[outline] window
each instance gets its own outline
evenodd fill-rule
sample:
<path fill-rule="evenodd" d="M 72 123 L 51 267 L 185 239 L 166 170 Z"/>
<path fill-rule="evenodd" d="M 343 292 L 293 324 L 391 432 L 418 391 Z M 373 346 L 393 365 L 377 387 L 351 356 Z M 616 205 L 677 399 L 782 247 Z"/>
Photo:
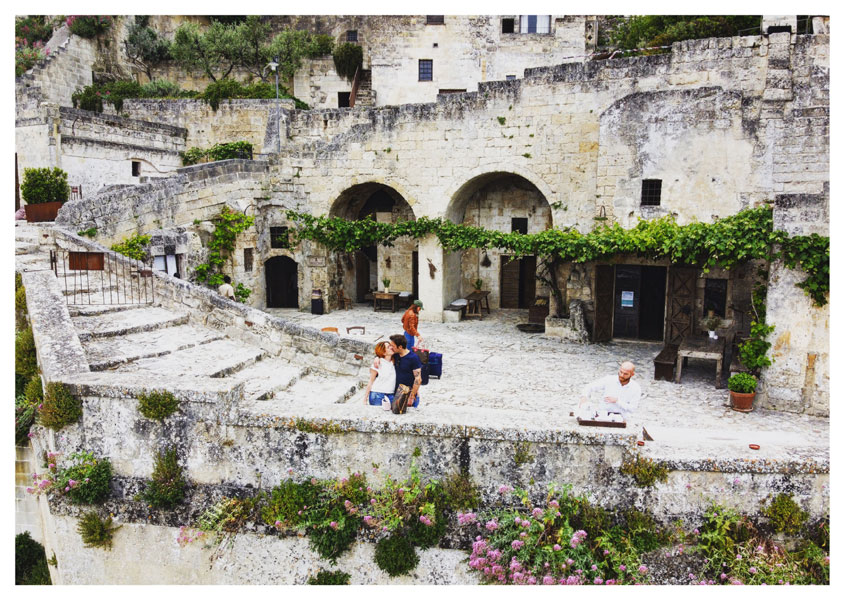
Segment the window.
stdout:
<path fill-rule="evenodd" d="M 520 15 L 520 33 L 530 33 L 547 34 L 551 32 L 551 15 Z"/>
<path fill-rule="evenodd" d="M 429 59 L 419 59 L 419 81 L 433 81 L 433 60 Z"/>
<path fill-rule="evenodd" d="M 727 279 L 714 279 L 706 278 L 705 283 L 703 310 L 703 316 L 706 316 L 709 310 L 713 310 L 715 315 L 724 318 L 726 313 L 727 285 Z"/>
<path fill-rule="evenodd" d="M 346 41 L 348 42 L 352 42 L 357 43 L 358 41 L 358 34 L 357 30 L 348 30 L 346 33 Z"/>
<path fill-rule="evenodd" d="M 514 80 L 516 79 L 516 75 L 506 75 L 506 80 L 511 81 L 509 80 Z"/>
<path fill-rule="evenodd" d="M 271 248 L 288 248 L 288 227 L 270 227 Z"/>
<path fill-rule="evenodd" d="M 512 224 L 512 232 L 518 232 L 522 234 L 528 234 L 528 218 L 511 218 Z"/>
<path fill-rule="evenodd" d="M 515 33 L 515 19 L 511 18 L 502 18 L 502 33 Z"/>
<path fill-rule="evenodd" d="M 661 194 L 662 180 L 656 179 L 645 179 L 642 181 L 641 202 L 641 206 L 660 206 L 661 202 Z"/>
<path fill-rule="evenodd" d="M 444 25 L 444 15 L 426 15 L 426 25 Z"/>
<path fill-rule="evenodd" d="M 141 165 L 140 161 L 132 161 L 131 165 L 132 171 L 132 177 L 136 177 L 140 176 L 141 169 Z"/>
<path fill-rule="evenodd" d="M 167 272 L 166 273 L 172 275 L 177 274 L 177 262 L 175 253 L 155 256 L 153 257 L 155 270 Z"/>
<path fill-rule="evenodd" d="M 243 254 L 244 262 L 244 272 L 251 272 L 253 269 L 253 248 L 244 248 L 244 256 Z"/>
<path fill-rule="evenodd" d="M 338 108 L 350 107 L 350 102 L 351 92 L 338 92 Z"/>

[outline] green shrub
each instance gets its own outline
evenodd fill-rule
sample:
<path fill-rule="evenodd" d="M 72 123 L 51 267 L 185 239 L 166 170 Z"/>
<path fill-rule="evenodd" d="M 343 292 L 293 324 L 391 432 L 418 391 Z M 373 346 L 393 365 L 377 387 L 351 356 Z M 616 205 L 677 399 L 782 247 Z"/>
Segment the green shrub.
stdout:
<path fill-rule="evenodd" d="M 357 44 L 347 42 L 337 45 L 332 54 L 336 72 L 340 76 L 345 78 L 349 81 L 353 81 L 356 70 L 360 69 L 363 64 L 363 50 L 361 46 Z"/>
<path fill-rule="evenodd" d="M 375 550 L 375 561 L 378 566 L 392 577 L 402 575 L 410 572 L 415 569 L 419 562 L 419 558 L 414 547 L 408 539 L 401 535 L 391 535 L 390 537 L 384 538 L 377 543 Z"/>
<path fill-rule="evenodd" d="M 336 525 L 318 525 L 309 531 L 309 546 L 323 558 L 328 559 L 333 565 L 339 556 L 346 552 L 357 537 L 357 533 L 361 520 L 356 518 L 344 518 L 339 511 L 333 511 L 329 513 L 341 520 L 335 521 Z"/>
<path fill-rule="evenodd" d="M 241 283 L 238 283 L 236 286 L 234 291 L 236 300 L 241 303 L 246 303 L 248 299 L 252 292 L 252 290 Z"/>
<path fill-rule="evenodd" d="M 82 415 L 82 401 L 71 394 L 63 384 L 58 382 L 48 382 L 46 388 L 38 419 L 40 424 L 54 430 L 58 430 L 79 420 Z"/>
<path fill-rule="evenodd" d="M 52 585 L 47 564 L 46 554 L 43 546 L 38 542 L 32 539 L 28 531 L 15 535 L 15 585 Z"/>
<path fill-rule="evenodd" d="M 23 181 L 20 187 L 21 198 L 28 204 L 33 204 L 53 202 L 66 202 L 70 192 L 66 172 L 56 167 L 50 168 L 25 168 Z"/>
<path fill-rule="evenodd" d="M 185 495 L 186 482 L 183 476 L 183 471 L 179 464 L 176 450 L 172 448 L 157 454 L 150 483 L 142 494 L 142 498 L 151 506 L 155 508 L 171 508 L 183 500 Z"/>
<path fill-rule="evenodd" d="M 450 508 L 458 510 L 475 508 L 479 506 L 481 502 L 480 493 L 471 475 L 461 472 L 454 472 L 446 477 L 443 482 L 443 491 L 445 495 L 446 502 Z"/>
<path fill-rule="evenodd" d="M 752 375 L 748 373 L 736 373 L 729 378 L 728 385 L 729 390 L 738 393 L 754 393 L 757 385 L 757 379 Z"/>
<path fill-rule="evenodd" d="M 208 85 L 197 97 L 207 103 L 216 111 L 219 107 L 220 101 L 226 99 L 276 99 L 276 89 L 274 84 L 259 82 L 252 84 L 244 85 L 237 81 L 229 78 L 225 78 Z M 308 110 L 308 105 L 291 95 L 285 87 L 279 86 L 279 98 L 286 98 L 294 100 L 296 108 Z"/>
<path fill-rule="evenodd" d="M 23 396 L 17 396 L 15 403 L 15 443 L 19 446 L 25 446 L 28 444 L 30 429 L 34 423 L 37 413 L 37 404 L 29 401 Z"/>
<path fill-rule="evenodd" d="M 299 483 L 289 479 L 283 481 L 271 490 L 269 499 L 262 510 L 262 517 L 267 525 L 273 525 L 277 522 L 286 527 L 297 527 L 308 519 L 304 508 L 318 505 L 323 486 L 316 482 L 306 481 Z"/>
<path fill-rule="evenodd" d="M 36 405 L 42 402 L 44 397 L 41 376 L 35 373 L 26 384 L 24 394 L 27 401 Z"/>
<path fill-rule="evenodd" d="M 656 523 L 650 514 L 637 510 L 632 508 L 624 512 L 623 516 L 625 524 L 625 529 L 634 548 L 640 553 L 648 552 L 656 549 L 668 541 L 665 536 L 659 529 Z"/>
<path fill-rule="evenodd" d="M 310 585 L 349 585 L 350 578 L 350 574 L 340 571 L 325 571 L 321 570 L 315 577 L 309 577 L 307 584 Z"/>
<path fill-rule="evenodd" d="M 34 375 L 38 372 L 37 356 L 33 333 L 31 327 L 26 327 L 15 334 L 15 372 L 25 378 L 26 383 Z"/>
<path fill-rule="evenodd" d="M 620 469 L 622 473 L 633 476 L 635 482 L 638 487 L 648 487 L 653 486 L 657 481 L 664 482 L 668 479 L 668 470 L 664 467 L 657 464 L 652 460 L 648 458 L 636 455 L 633 461 L 625 462 Z"/>
<path fill-rule="evenodd" d="M 603 531 L 611 528 L 611 520 L 610 516 L 606 510 L 600 506 L 592 504 L 584 498 L 578 502 L 578 511 L 574 516 L 572 522 L 573 528 L 585 530 L 589 536 L 594 538 L 599 536 Z"/>
<path fill-rule="evenodd" d="M 93 84 L 85 87 L 73 93 L 71 99 L 74 107 L 99 113 L 103 111 L 104 102 L 111 104 L 117 112 L 121 111 L 125 98 L 140 98 L 144 97 L 142 86 L 133 80 L 119 80 L 101 84 Z"/>
<path fill-rule="evenodd" d="M 171 97 L 176 98 L 180 97 L 182 90 L 178 84 L 164 79 L 155 79 L 141 86 L 141 93 L 144 98 L 167 98 Z"/>
<path fill-rule="evenodd" d="M 27 313 L 26 302 L 26 291 L 23 287 L 19 287 L 15 293 L 15 328 L 17 331 L 21 331 L 26 328 L 26 317 Z"/>
<path fill-rule="evenodd" d="M 47 42 L 52 37 L 53 31 L 52 25 L 45 15 L 30 15 L 23 17 L 16 17 L 15 24 L 15 34 L 16 42 L 19 40 L 31 46 L 38 42 Z"/>
<path fill-rule="evenodd" d="M 35 46 L 21 45 L 16 45 L 15 54 L 15 76 L 19 77 L 32 68 L 39 62 L 47 57 L 48 51 L 43 48 L 40 42 L 37 42 Z"/>
<path fill-rule="evenodd" d="M 77 530 L 81 536 L 85 547 L 97 547 L 111 550 L 114 532 L 121 526 L 114 527 L 112 518 L 108 517 L 104 520 L 100 518 L 96 511 L 90 511 L 83 514 L 78 523 Z"/>
<path fill-rule="evenodd" d="M 72 503 L 77 504 L 100 504 L 111 494 L 112 467 L 108 459 L 94 457 L 92 452 L 81 452 L 70 455 L 71 464 L 56 471 L 54 482 L 54 486 L 58 491 L 66 493 Z"/>
<path fill-rule="evenodd" d="M 179 402 L 171 392 L 164 390 L 154 390 L 148 393 L 141 394 L 138 399 L 138 408 L 142 415 L 147 418 L 162 421 L 176 411 L 179 406 Z"/>
<path fill-rule="evenodd" d="M 113 19 L 111 16 L 97 15 L 75 15 L 68 17 L 66 23 L 72 33 L 87 39 L 91 39 L 96 37 L 107 31 L 111 28 Z"/>
<path fill-rule="evenodd" d="M 788 494 L 781 493 L 769 504 L 765 506 L 762 512 L 770 519 L 770 523 L 774 531 L 783 533 L 790 536 L 794 536 L 798 534 L 809 516 Z"/>
<path fill-rule="evenodd" d="M 135 260 L 144 261 L 147 259 L 147 247 L 151 240 L 151 236 L 147 235 L 136 235 L 132 237 L 111 246 L 112 250 Z"/>

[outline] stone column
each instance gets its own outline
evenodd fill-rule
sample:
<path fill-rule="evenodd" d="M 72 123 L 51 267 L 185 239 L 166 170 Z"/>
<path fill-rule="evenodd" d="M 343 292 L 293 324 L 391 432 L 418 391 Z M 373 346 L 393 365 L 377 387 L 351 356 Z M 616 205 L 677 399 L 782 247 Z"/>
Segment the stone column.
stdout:
<path fill-rule="evenodd" d="M 430 235 L 419 241 L 419 272 L 418 276 L 419 286 L 419 295 L 424 307 L 420 314 L 420 321 L 443 322 L 443 307 L 447 301 L 448 296 L 444 279 L 450 277 L 452 270 L 460 285 L 460 253 L 452 253 L 457 257 L 457 267 L 450 270 L 446 264 L 455 261 L 447 261 L 442 248 L 435 235 Z"/>

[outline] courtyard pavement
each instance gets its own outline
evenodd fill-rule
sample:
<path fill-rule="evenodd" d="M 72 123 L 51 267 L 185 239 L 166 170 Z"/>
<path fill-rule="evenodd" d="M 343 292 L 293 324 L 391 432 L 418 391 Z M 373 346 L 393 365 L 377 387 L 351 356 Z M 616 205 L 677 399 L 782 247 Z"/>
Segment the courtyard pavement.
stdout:
<path fill-rule="evenodd" d="M 419 416 L 434 417 L 440 407 L 461 407 L 521 416 L 531 412 L 534 421 L 570 419 L 584 386 L 600 376 L 615 374 L 621 361 L 630 359 L 636 366 L 636 378 L 642 389 L 642 398 L 633 425 L 642 424 L 655 441 L 646 443 L 652 454 L 693 459 L 706 456 L 825 461 L 829 455 L 829 419 L 756 408 L 750 414 L 730 410 L 727 388 L 715 389 L 715 362 L 690 359 L 683 371 L 682 384 L 654 380 L 653 358 L 660 352 L 663 343 L 631 341 L 579 344 L 537 334 L 521 333 L 515 326 L 528 321 L 528 310 L 500 309 L 483 318 L 451 323 L 419 323 L 427 350 L 443 353 L 443 375 L 421 388 Z M 401 331 L 401 311 L 374 313 L 371 305 L 357 304 L 352 308 L 318 316 L 292 309 L 265 309 L 270 314 L 318 328 L 337 327 L 341 336 L 375 343 Z M 347 327 L 364 326 L 367 332 L 362 336 L 346 333 Z M 364 403 L 363 389 L 353 401 Z M 751 443 L 760 445 L 760 450 L 750 450 Z"/>

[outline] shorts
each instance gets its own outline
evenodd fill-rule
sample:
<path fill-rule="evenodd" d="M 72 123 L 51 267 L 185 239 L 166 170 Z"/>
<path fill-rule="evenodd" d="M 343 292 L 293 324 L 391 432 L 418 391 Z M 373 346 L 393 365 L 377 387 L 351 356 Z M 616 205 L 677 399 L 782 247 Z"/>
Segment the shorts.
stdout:
<path fill-rule="evenodd" d="M 381 406 L 385 410 L 390 410 L 390 406 L 394 396 L 394 394 L 383 393 L 379 392 L 370 392 L 369 397 L 369 404 L 375 406 Z"/>

